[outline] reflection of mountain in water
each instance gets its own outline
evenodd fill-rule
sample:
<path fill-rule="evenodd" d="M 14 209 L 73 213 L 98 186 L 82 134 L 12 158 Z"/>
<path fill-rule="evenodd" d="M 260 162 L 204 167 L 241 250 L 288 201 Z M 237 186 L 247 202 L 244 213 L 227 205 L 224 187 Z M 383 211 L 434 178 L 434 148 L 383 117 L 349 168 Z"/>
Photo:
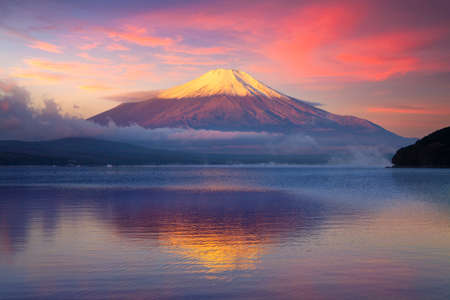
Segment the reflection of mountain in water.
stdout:
<path fill-rule="evenodd" d="M 318 202 L 275 191 L 226 189 L 222 190 L 187 189 L 79 189 L 75 188 L 65 189 L 37 187 L 24 187 L 17 189 L 2 187 L 0 192 L 5 196 L 0 208 L 0 234 L 2 242 L 1 252 L 13 253 L 26 245 L 31 226 L 44 226 L 44 232 L 51 237 L 64 220 L 69 212 L 80 219 L 84 214 L 95 215 L 99 222 L 106 225 L 121 236 L 126 237 L 126 241 L 134 243 L 154 241 L 171 253 L 186 258 L 211 272 L 217 272 L 240 269 L 252 269 L 261 256 L 271 244 L 278 244 L 297 238 L 308 236 L 325 218 L 325 208 Z"/>
<path fill-rule="evenodd" d="M 200 264 L 211 272 L 216 272 L 240 269 L 253 269 L 260 257 L 272 243 L 281 243 L 298 236 L 308 235 L 324 218 L 323 209 L 320 203 L 297 198 L 282 192 L 254 190 L 228 190 L 216 191 L 194 190 L 169 190 L 155 189 L 141 193 L 118 192 L 115 196 L 128 201 L 112 201 L 112 219 L 120 233 L 136 240 L 148 238 L 157 238 L 169 251 Z"/>
<path fill-rule="evenodd" d="M 39 220 L 45 236 L 51 236 L 58 225 L 61 207 L 63 206 L 63 199 L 57 197 L 57 193 L 53 193 L 52 190 L 44 189 L 32 189 L 12 187 L 0 187 L 0 194 L 2 197 L 2 201 L 0 201 L 0 253 L 8 254 L 12 254 L 25 248 L 29 236 L 29 230 L 33 225 L 33 221 Z"/>

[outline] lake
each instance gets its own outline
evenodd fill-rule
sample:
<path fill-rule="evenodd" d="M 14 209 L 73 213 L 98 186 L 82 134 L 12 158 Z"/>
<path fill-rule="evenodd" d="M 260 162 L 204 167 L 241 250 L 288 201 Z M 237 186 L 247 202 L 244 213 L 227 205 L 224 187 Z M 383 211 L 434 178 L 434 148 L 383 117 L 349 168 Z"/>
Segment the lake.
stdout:
<path fill-rule="evenodd" d="M 378 168 L 282 166 L 158 166 L 112 167 L 0 167 L 0 299 L 305 299 L 450 299 L 450 169 L 394 169 Z"/>

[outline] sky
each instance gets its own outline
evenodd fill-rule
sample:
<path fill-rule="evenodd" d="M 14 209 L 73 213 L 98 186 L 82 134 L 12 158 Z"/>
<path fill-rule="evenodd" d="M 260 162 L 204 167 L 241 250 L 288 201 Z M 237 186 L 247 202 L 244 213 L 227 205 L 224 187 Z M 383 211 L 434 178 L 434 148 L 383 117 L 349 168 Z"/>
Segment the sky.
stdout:
<path fill-rule="evenodd" d="M 90 0 L 68 1 L 0 1 L 0 79 L 21 86 L 30 92 L 34 105 L 43 106 L 51 98 L 66 115 L 86 118 L 118 105 L 116 95 L 169 88 L 195 78 L 212 69 L 229 68 L 242 70 L 274 88 L 296 98 L 320 104 L 323 109 L 337 114 L 352 115 L 368 119 L 400 135 L 411 137 L 419 137 L 450 124 L 450 7 L 450 1 L 383 1 L 283 1 L 131 1 Z"/>

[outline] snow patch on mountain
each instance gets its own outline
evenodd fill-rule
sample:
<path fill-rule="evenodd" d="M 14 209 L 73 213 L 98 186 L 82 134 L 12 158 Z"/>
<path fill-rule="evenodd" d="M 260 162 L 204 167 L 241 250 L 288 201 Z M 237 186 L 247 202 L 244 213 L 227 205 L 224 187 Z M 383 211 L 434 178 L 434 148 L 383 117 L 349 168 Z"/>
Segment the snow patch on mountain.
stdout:
<path fill-rule="evenodd" d="M 231 69 L 216 69 L 210 71 L 199 77 L 185 84 L 162 91 L 157 98 L 170 99 L 206 97 L 218 95 L 239 96 L 262 96 L 270 98 L 285 98 L 288 97 L 257 80 L 247 73 L 242 71 Z"/>

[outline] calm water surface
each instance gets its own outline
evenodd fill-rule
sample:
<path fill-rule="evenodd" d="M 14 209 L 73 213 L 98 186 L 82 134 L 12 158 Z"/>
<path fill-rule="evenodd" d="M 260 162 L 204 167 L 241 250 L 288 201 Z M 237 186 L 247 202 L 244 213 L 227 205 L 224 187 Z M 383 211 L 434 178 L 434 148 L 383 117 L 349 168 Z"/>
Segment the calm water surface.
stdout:
<path fill-rule="evenodd" d="M 77 168 L 49 167 L 0 167 L 0 299 L 298 299 L 450 299 L 450 169 L 410 169 L 297 167 L 148 167 Z"/>

